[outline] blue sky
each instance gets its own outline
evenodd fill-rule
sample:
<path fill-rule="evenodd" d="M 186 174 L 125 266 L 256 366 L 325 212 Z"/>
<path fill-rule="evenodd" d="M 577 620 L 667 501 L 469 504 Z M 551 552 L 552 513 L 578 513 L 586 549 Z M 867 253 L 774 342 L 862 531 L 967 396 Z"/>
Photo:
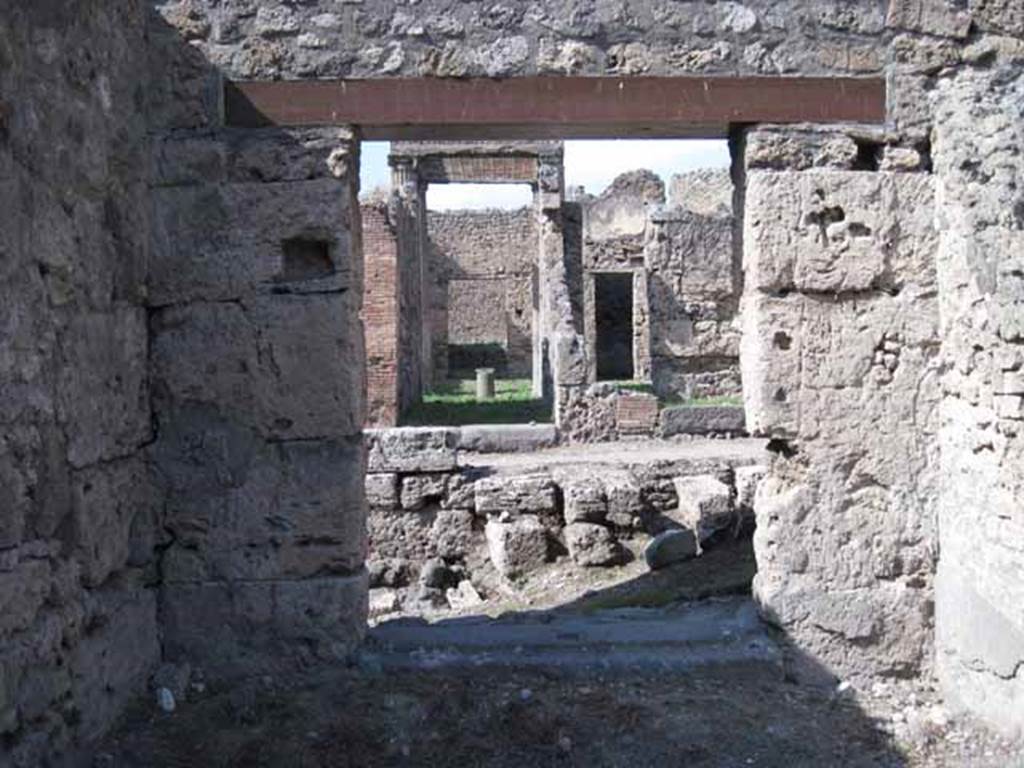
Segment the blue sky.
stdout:
<path fill-rule="evenodd" d="M 729 167 L 728 143 L 723 140 L 641 140 L 577 140 L 565 142 L 565 169 L 567 186 L 584 186 L 589 193 L 598 194 L 618 175 L 625 171 L 645 168 L 654 171 L 667 182 L 673 174 L 705 167 Z M 483 185 L 451 184 L 447 185 L 432 185 L 428 190 L 428 207 L 435 209 L 461 208 L 516 207 L 530 203 L 529 187 L 525 185 Z M 388 142 L 364 142 L 362 146 L 361 167 L 361 186 L 364 191 L 389 184 L 390 176 L 387 164 Z"/>

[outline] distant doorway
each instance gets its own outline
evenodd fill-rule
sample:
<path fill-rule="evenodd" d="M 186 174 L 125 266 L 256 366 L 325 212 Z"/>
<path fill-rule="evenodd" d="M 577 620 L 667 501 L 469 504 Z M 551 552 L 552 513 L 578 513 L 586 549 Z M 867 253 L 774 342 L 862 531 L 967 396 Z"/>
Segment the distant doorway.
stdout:
<path fill-rule="evenodd" d="M 634 376 L 633 333 L 633 276 L 631 272 L 599 273 L 594 275 L 597 379 L 602 380 L 632 380 Z"/>

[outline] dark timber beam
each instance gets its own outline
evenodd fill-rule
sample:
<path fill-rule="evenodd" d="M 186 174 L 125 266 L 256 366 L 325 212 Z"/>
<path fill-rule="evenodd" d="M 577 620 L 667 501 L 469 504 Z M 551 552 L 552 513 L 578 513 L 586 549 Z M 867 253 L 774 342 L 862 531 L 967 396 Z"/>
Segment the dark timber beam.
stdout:
<path fill-rule="evenodd" d="M 882 123 L 885 118 L 885 84 L 882 78 L 767 77 L 569 77 L 539 76 L 503 79 L 390 78 L 325 81 L 227 82 L 225 90 L 226 123 L 238 127 L 358 124 L 365 138 L 398 139 L 520 138 L 630 136 L 716 137 L 725 135 L 730 124 L 767 122 L 782 123 Z"/>

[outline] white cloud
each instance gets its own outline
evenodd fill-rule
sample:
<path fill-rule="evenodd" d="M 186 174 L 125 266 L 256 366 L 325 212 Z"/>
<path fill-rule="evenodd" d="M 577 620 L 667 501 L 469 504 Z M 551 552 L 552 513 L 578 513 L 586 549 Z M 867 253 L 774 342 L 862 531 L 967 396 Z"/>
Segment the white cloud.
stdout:
<path fill-rule="evenodd" d="M 575 140 L 565 142 L 565 170 L 567 186 L 583 186 L 590 194 L 600 194 L 617 175 L 630 170 L 647 169 L 657 173 L 667 184 L 673 174 L 701 168 L 721 168 L 729 166 L 730 160 L 727 142 L 723 140 L 680 140 L 628 139 L 624 140 Z M 428 207 L 435 210 L 470 208 L 517 208 L 531 203 L 530 187 L 523 185 L 495 185 L 451 184 L 447 185 L 431 185 L 428 190 Z M 390 183 L 390 173 L 387 164 L 388 143 L 384 142 L 365 142 L 362 148 L 361 187 L 365 190 Z"/>

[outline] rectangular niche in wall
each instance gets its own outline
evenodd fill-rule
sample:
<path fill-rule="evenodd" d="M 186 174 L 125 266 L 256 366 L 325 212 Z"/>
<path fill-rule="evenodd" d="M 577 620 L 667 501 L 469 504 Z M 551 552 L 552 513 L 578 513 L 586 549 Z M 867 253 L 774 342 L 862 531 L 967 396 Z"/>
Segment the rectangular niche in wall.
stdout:
<path fill-rule="evenodd" d="M 332 276 L 336 271 L 331 254 L 331 244 L 325 240 L 310 238 L 290 238 L 282 242 L 282 267 L 279 279 L 282 283 L 317 279 Z"/>
<path fill-rule="evenodd" d="M 599 273 L 594 275 L 594 301 L 595 313 L 597 380 L 631 380 L 634 376 L 633 343 L 633 276 L 631 272 Z"/>

